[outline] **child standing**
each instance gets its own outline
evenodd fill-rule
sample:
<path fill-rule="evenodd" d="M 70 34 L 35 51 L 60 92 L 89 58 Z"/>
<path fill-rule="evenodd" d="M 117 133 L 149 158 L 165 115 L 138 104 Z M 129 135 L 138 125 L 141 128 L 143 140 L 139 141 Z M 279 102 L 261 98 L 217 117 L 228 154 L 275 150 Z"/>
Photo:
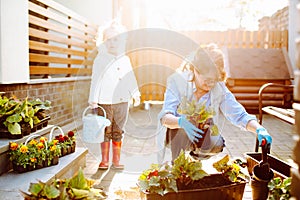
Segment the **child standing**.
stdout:
<path fill-rule="evenodd" d="M 132 98 L 134 101 L 134 107 L 140 104 L 140 94 L 137 83 L 129 57 L 124 54 L 125 46 L 126 42 L 125 29 L 120 25 L 113 23 L 110 27 L 104 30 L 103 35 L 103 49 L 99 51 L 97 56 L 94 60 L 89 99 L 89 106 L 96 109 L 100 105 L 106 112 L 106 116 L 111 122 L 110 126 L 106 127 L 105 132 L 104 141 L 100 144 L 102 157 L 102 161 L 99 165 L 99 169 L 108 169 L 109 163 L 110 142 L 112 141 L 112 150 L 113 154 L 112 159 L 112 168 L 117 169 L 124 169 L 124 165 L 119 163 L 124 129 L 125 124 L 127 120 L 129 107 L 129 102 Z M 102 110 L 98 108 L 98 114 L 102 116 Z"/>

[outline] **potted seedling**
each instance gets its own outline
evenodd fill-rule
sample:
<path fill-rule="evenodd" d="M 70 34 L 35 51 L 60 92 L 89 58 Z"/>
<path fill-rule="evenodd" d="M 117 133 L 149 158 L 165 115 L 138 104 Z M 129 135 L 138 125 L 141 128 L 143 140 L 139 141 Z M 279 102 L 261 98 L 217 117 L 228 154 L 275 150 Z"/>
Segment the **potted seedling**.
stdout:
<path fill-rule="evenodd" d="M 31 133 L 34 126 L 40 123 L 42 118 L 39 113 L 45 110 L 49 110 L 51 107 L 50 101 L 42 101 L 38 99 L 29 101 L 27 97 L 23 100 L 20 100 L 15 97 L 8 98 L 4 96 L 4 97 L 0 96 L 0 122 L 1 122 L 0 126 L 1 130 L 0 130 L 2 137 L 7 137 L 12 139 L 24 137 L 22 136 Z M 6 135 L 6 132 L 11 133 Z"/>
<path fill-rule="evenodd" d="M 183 97 L 182 101 L 177 110 L 178 113 L 185 116 L 190 122 L 203 131 L 202 138 L 199 138 L 198 142 L 192 143 L 191 146 L 191 155 L 197 155 L 197 153 L 202 146 L 204 140 L 209 140 L 211 135 L 212 136 L 216 136 L 220 133 L 219 132 L 217 125 L 214 124 L 213 119 L 215 112 L 213 108 L 214 107 L 206 107 L 205 102 L 199 103 L 195 100 L 193 100 L 189 101 L 186 97 Z"/>
<path fill-rule="evenodd" d="M 195 160 L 189 155 L 181 151 L 180 155 L 175 159 L 173 164 L 169 163 L 165 163 L 161 165 L 153 165 L 141 174 L 138 180 L 138 185 L 140 189 L 142 198 L 147 200 L 152 199 L 162 199 L 166 200 L 171 199 L 207 199 L 208 197 L 211 199 L 242 199 L 243 194 L 246 182 L 241 176 L 241 173 L 237 164 L 229 162 L 229 156 L 226 156 L 212 165 L 220 173 L 209 174 L 202 169 L 202 164 L 200 160 Z"/>

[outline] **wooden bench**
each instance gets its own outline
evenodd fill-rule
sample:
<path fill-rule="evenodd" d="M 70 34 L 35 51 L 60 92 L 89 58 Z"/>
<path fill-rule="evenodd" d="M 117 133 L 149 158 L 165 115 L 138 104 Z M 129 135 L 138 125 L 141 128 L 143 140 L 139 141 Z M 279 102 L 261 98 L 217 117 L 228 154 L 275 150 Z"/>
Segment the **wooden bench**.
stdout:
<path fill-rule="evenodd" d="M 268 83 L 261 86 L 258 93 L 259 99 L 259 123 L 262 124 L 263 118 L 263 114 L 264 112 L 268 114 L 272 115 L 278 118 L 291 124 L 295 123 L 294 117 L 295 119 L 295 114 L 293 109 L 292 108 L 293 98 L 291 94 L 292 91 L 294 87 L 294 85 L 286 85 L 274 83 Z M 265 99 L 267 102 L 268 98 L 269 97 L 263 97 L 266 92 L 272 93 L 275 92 L 280 93 L 280 91 L 283 95 L 281 101 L 281 106 L 274 106 L 264 103 Z M 272 90 L 268 90 L 268 88 L 277 88 L 277 90 L 276 91 Z"/>
<path fill-rule="evenodd" d="M 259 102 L 259 122 L 262 126 L 263 117 L 263 113 L 266 113 L 286 122 L 291 124 L 295 124 L 295 112 L 292 107 L 293 99 L 293 91 L 294 85 L 286 84 L 288 85 L 273 83 L 266 83 L 260 87 L 258 94 Z M 280 108 L 276 102 L 276 106 L 272 105 L 272 101 L 267 101 L 271 99 L 271 97 L 266 95 L 267 94 L 273 94 L 274 96 L 274 93 L 280 93 L 282 94 L 281 99 L 278 99 L 281 101 L 280 106 Z M 258 140 L 256 141 L 255 152 L 259 151 L 258 150 Z"/>

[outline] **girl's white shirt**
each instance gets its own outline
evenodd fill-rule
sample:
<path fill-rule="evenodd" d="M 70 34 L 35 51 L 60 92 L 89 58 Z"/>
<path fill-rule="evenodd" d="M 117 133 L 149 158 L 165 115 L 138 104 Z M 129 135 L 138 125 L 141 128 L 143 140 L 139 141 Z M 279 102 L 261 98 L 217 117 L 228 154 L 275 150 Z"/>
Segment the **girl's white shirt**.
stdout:
<path fill-rule="evenodd" d="M 129 57 L 125 55 L 122 55 L 118 57 L 108 53 L 104 51 L 98 54 L 94 61 L 93 68 L 89 99 L 89 103 L 95 102 L 101 104 L 115 104 L 125 102 L 129 102 L 130 99 L 141 95 L 138 89 L 138 86 Z"/>

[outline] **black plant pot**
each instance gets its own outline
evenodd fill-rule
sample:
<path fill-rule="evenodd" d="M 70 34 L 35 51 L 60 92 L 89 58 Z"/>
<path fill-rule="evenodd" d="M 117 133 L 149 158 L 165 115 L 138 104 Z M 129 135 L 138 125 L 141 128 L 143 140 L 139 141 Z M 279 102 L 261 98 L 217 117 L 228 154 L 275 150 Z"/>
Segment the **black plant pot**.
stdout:
<path fill-rule="evenodd" d="M 255 200 L 266 200 L 268 197 L 269 191 L 268 184 L 270 180 L 259 180 L 255 178 L 252 177 L 250 183 L 250 184 L 252 191 L 252 199 Z"/>
<path fill-rule="evenodd" d="M 26 165 L 26 167 L 24 167 L 21 165 L 17 165 L 17 164 L 13 162 L 12 164 L 13 170 L 19 173 L 22 173 L 34 170 L 34 167 L 29 165 Z"/>

